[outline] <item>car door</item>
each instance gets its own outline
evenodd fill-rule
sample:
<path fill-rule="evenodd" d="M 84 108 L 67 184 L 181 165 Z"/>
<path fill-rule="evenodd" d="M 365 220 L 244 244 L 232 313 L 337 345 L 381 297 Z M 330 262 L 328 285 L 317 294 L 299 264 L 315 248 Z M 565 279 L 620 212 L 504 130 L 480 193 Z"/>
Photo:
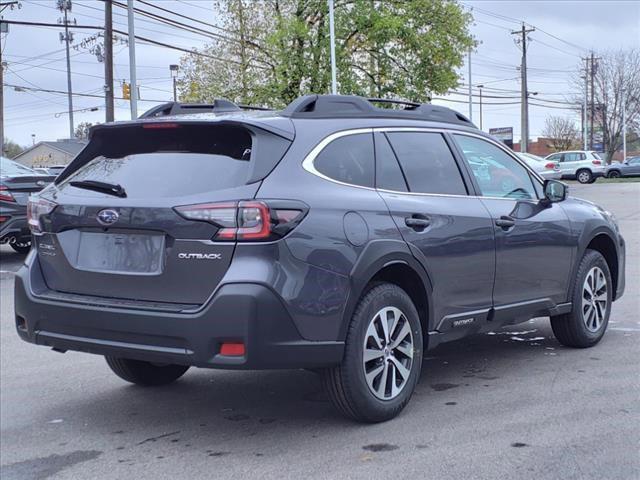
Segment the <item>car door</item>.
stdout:
<path fill-rule="evenodd" d="M 565 163 L 564 160 L 563 153 L 557 153 L 546 157 L 546 160 L 556 162 L 560 170 L 561 175 L 568 175 L 572 174 L 572 173 Z"/>
<path fill-rule="evenodd" d="M 623 175 L 628 176 L 635 176 L 640 175 L 640 157 L 634 157 L 636 158 L 631 158 L 621 171 L 623 171 Z"/>
<path fill-rule="evenodd" d="M 386 203 L 399 231 L 427 272 L 433 286 L 432 305 L 434 324 L 438 331 L 460 336 L 480 328 L 486 321 L 492 305 L 495 253 L 493 227 L 488 213 L 478 198 L 468 194 L 467 184 L 471 180 L 467 172 L 461 169 L 453 155 L 448 141 L 442 132 L 417 129 L 387 129 L 375 131 L 376 169 L 377 189 Z"/>
<path fill-rule="evenodd" d="M 496 242 L 496 272 L 493 299 L 496 318 L 515 319 L 530 315 L 566 301 L 570 274 L 575 248 L 568 217 L 559 203 L 547 205 L 539 200 L 542 194 L 542 185 L 523 164 L 499 145 L 479 136 L 454 133 L 453 137 L 467 164 L 483 159 L 502 165 L 499 178 L 475 183 L 482 202 L 491 215 Z"/>
<path fill-rule="evenodd" d="M 585 166 L 586 155 L 581 152 L 567 152 L 563 154 L 563 161 L 568 174 L 575 175 L 578 169 Z"/>

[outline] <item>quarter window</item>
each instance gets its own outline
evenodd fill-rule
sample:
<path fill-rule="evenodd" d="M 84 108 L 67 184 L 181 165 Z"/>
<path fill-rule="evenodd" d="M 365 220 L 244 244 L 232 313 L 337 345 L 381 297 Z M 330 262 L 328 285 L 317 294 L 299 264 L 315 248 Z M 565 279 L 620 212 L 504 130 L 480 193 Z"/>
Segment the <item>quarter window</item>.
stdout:
<path fill-rule="evenodd" d="M 376 184 L 377 188 L 402 192 L 407 192 L 408 188 L 399 164 L 391 147 L 385 135 L 381 133 L 375 133 L 375 140 L 376 168 Z"/>
<path fill-rule="evenodd" d="M 349 184 L 368 187 L 374 187 L 374 154 L 372 133 L 348 135 L 338 138 L 327 145 L 314 160 L 314 168 L 322 174 L 334 180 Z"/>
<path fill-rule="evenodd" d="M 538 197 L 533 182 L 526 168 L 501 149 L 494 145 L 482 139 L 465 135 L 454 134 L 456 139 L 474 176 L 483 196 L 532 199 Z"/>
<path fill-rule="evenodd" d="M 426 132 L 388 132 L 387 136 L 399 162 L 411 192 L 434 194 L 466 195 L 467 191 L 456 162 L 446 142 L 441 134 Z"/>

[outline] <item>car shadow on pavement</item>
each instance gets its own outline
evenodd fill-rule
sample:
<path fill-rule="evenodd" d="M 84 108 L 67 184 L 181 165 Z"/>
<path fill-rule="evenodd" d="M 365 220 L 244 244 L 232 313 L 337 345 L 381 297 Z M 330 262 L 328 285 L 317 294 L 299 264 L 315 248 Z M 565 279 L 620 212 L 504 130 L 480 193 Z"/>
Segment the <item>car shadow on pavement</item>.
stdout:
<path fill-rule="evenodd" d="M 91 389 L 92 394 L 84 394 L 82 385 L 67 394 L 65 403 L 57 405 L 47 412 L 48 417 L 64 419 L 63 428 L 91 430 L 94 435 L 106 435 L 114 441 L 118 449 L 139 448 L 162 444 L 178 447 L 186 446 L 216 453 L 216 445 L 224 444 L 226 448 L 248 448 L 253 444 L 264 444 L 265 439 L 277 441 L 280 448 L 331 432 L 338 425 L 342 430 L 371 428 L 375 432 L 380 426 L 370 426 L 354 423 L 340 417 L 331 407 L 317 374 L 304 370 L 251 372 L 193 369 L 175 384 L 166 387 L 148 388 L 128 385 L 112 377 L 99 389 Z M 395 422 L 413 422 L 416 414 L 421 418 L 460 403 L 473 404 L 475 398 L 499 384 L 503 375 L 513 381 L 548 356 L 563 350 L 551 335 L 547 319 L 527 323 L 437 347 L 424 360 L 421 381 L 406 411 Z M 104 378 L 112 374 L 104 364 Z M 93 378 L 92 382 L 102 382 L 101 378 Z"/>

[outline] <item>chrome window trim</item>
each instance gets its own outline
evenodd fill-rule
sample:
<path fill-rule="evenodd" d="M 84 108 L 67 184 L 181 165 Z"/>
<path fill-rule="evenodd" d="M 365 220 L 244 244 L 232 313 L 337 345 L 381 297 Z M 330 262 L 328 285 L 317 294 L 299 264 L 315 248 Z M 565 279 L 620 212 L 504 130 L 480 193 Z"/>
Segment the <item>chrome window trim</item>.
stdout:
<path fill-rule="evenodd" d="M 327 145 L 336 139 L 351 135 L 380 132 L 430 132 L 443 134 L 448 133 L 452 135 L 461 134 L 478 138 L 498 147 L 529 172 L 543 185 L 545 181 L 534 170 L 521 160 L 513 153 L 509 151 L 507 147 L 492 139 L 476 133 L 457 130 L 447 130 L 446 128 L 426 127 L 370 127 L 366 128 L 348 129 L 332 133 L 321 140 L 304 158 L 302 164 L 303 169 L 312 174 L 330 182 L 340 185 L 345 186 L 380 192 L 402 195 L 425 196 L 463 198 L 474 198 L 500 200 L 515 201 L 536 201 L 540 198 L 530 199 L 517 199 L 505 197 L 496 197 L 480 195 L 469 195 L 428 193 L 399 191 L 362 186 L 339 181 L 325 175 L 318 171 L 315 167 L 314 162 L 316 158 Z"/>

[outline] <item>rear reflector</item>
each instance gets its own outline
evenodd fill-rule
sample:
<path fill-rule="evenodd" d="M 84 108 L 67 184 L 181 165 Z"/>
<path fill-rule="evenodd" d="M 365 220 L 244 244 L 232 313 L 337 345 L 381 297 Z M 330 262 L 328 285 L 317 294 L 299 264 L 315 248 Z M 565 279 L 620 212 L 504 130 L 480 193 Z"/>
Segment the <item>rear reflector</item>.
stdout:
<path fill-rule="evenodd" d="M 245 352 L 245 348 L 244 343 L 236 343 L 226 342 L 221 345 L 220 350 L 220 355 L 231 356 L 244 356 Z"/>

